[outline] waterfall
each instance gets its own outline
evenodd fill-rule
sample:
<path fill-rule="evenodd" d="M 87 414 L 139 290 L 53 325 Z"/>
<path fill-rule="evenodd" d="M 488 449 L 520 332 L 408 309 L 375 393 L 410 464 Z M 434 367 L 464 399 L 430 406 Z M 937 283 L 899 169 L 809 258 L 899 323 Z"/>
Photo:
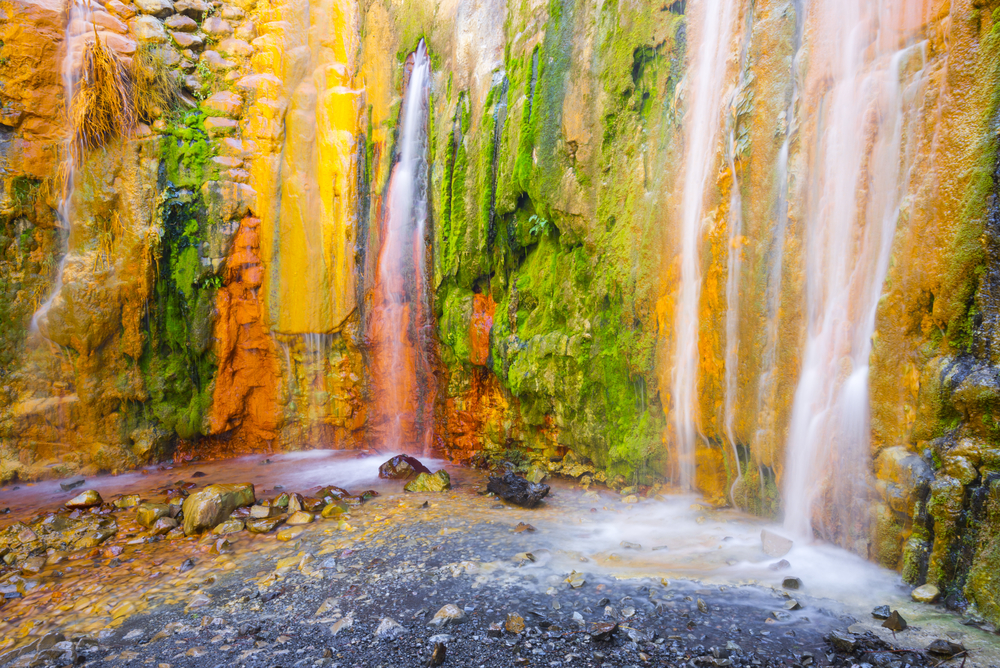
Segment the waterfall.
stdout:
<path fill-rule="evenodd" d="M 695 453 L 697 433 L 696 403 L 698 360 L 699 310 L 702 282 L 700 249 L 702 242 L 705 191 L 716 163 L 716 146 L 720 128 L 720 115 L 727 68 L 726 63 L 737 0 L 722 0 L 718 6 L 708 2 L 702 4 L 698 47 L 692 69 L 686 77 L 691 95 L 685 121 L 685 157 L 680 224 L 680 282 L 674 331 L 675 343 L 672 385 L 674 437 L 680 465 L 678 482 L 682 488 L 691 489 L 695 486 Z"/>
<path fill-rule="evenodd" d="M 66 117 L 68 126 L 67 140 L 64 147 L 65 155 L 62 167 L 64 174 L 63 192 L 57 206 L 57 215 L 60 222 L 68 232 L 72 229 L 71 202 L 74 190 L 77 153 L 77 132 L 72 122 L 73 118 L 72 106 L 77 81 L 79 77 L 80 63 L 86 44 L 86 39 L 94 34 L 85 27 L 89 25 L 91 12 L 90 4 L 84 0 L 71 0 L 68 8 L 65 35 L 65 52 L 61 65 L 61 76 L 64 88 Z M 47 299 L 38 308 L 31 318 L 30 329 L 33 333 L 39 331 L 39 324 L 44 322 L 50 309 L 63 288 L 63 275 L 69 252 L 65 248 L 56 273 L 55 282 Z"/>
<path fill-rule="evenodd" d="M 868 372 L 875 318 L 897 222 L 908 186 L 912 135 L 908 124 L 919 116 L 909 111 L 923 99 L 916 91 L 924 85 L 925 44 L 913 42 L 900 48 L 899 28 L 909 8 L 902 3 L 891 10 L 860 0 L 849 3 L 824 2 L 811 17 L 823 28 L 814 47 L 810 77 L 814 82 L 828 81 L 808 149 L 810 172 L 805 221 L 806 338 L 788 433 L 784 476 L 785 528 L 798 537 L 811 537 L 813 531 L 853 549 L 867 537 L 870 454 Z"/>
<path fill-rule="evenodd" d="M 374 426 L 380 433 L 376 447 L 398 448 L 410 444 L 418 445 L 426 453 L 430 445 L 431 423 L 429 411 L 434 390 L 428 386 L 432 381 L 427 353 L 432 326 L 426 277 L 426 240 L 428 170 L 427 155 L 428 145 L 427 128 L 429 108 L 430 61 L 422 40 L 412 57 L 412 68 L 403 101 L 396 162 L 390 177 L 381 224 L 382 237 L 373 293 L 373 312 L 369 322 L 375 401 L 373 408 Z"/>

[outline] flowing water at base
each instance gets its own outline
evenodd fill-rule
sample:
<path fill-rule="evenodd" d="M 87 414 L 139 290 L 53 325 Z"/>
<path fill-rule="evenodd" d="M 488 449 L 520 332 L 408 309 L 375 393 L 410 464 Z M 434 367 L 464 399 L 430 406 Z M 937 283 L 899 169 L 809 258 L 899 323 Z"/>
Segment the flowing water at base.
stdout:
<path fill-rule="evenodd" d="M 710 601 L 739 602 L 746 618 L 762 629 L 769 610 L 780 609 L 790 593 L 805 606 L 790 621 L 771 624 L 772 635 L 851 616 L 867 629 L 890 638 L 869 613 L 878 604 L 898 609 L 912 626 L 895 640 L 904 647 L 924 648 L 933 638 L 952 637 L 972 650 L 967 666 L 1000 665 L 1000 646 L 993 635 L 960 624 L 959 618 L 934 607 L 913 603 L 898 576 L 828 543 L 797 544 L 783 557 L 791 566 L 779 572 L 768 568 L 778 560 L 761 552 L 761 529 L 781 530 L 772 524 L 734 511 L 713 509 L 691 495 L 672 495 L 628 504 L 608 489 L 586 491 L 565 481 L 555 481 L 550 499 L 533 511 L 504 505 L 483 495 L 484 473 L 448 466 L 455 488 L 446 494 L 402 494 L 402 482 L 378 479 L 377 470 L 386 457 L 323 450 L 154 468 L 115 477 L 97 477 L 68 492 L 56 481 L 0 488 L 0 507 L 10 507 L 2 522 L 5 527 L 38 511 L 53 510 L 83 489 L 97 489 L 107 501 L 127 492 L 153 501 L 181 483 L 254 482 L 259 498 L 335 484 L 356 493 L 373 488 L 380 496 L 338 518 L 305 525 L 303 539 L 284 543 L 273 535 L 229 534 L 232 553 L 214 554 L 215 535 L 152 542 L 129 510 L 114 513 L 120 531 L 100 547 L 54 556 L 38 575 L 6 575 L 0 588 L 14 587 L 24 596 L 7 602 L 0 631 L 8 647 L 51 629 L 109 635 L 133 615 L 179 605 L 192 612 L 207 604 L 208 588 L 236 575 L 265 587 L 280 579 L 282 559 L 300 554 L 308 542 L 317 558 L 363 546 L 404 540 L 389 534 L 415 523 L 440 522 L 442 540 L 459 535 L 472 550 L 449 556 L 465 560 L 455 566 L 473 568 L 483 578 L 517 580 L 540 596 L 573 571 L 585 572 L 593 584 L 625 579 L 660 578 L 668 591 L 693 593 Z M 518 561 L 514 544 L 496 545 L 496 527 L 528 522 L 538 530 L 526 535 L 535 562 Z M 802 579 L 802 590 L 787 593 L 780 585 L 788 575 Z M 423 460 L 434 471 L 445 462 Z M 492 550 L 508 556 L 480 556 Z M 188 559 L 193 560 L 189 571 L 180 567 Z"/>

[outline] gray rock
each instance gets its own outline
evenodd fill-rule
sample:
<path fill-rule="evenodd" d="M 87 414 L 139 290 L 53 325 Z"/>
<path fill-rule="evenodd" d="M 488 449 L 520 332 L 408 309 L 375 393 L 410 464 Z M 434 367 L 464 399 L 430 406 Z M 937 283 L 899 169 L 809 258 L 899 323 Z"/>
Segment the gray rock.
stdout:
<path fill-rule="evenodd" d="M 771 557 L 781 557 L 788 553 L 793 547 L 793 541 L 768 530 L 764 529 L 761 533 L 762 548 L 765 554 Z"/>

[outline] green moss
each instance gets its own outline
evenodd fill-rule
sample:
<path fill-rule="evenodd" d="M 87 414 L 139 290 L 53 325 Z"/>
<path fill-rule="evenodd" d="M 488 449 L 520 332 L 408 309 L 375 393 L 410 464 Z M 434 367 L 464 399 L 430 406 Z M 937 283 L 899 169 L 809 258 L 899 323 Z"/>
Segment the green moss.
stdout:
<path fill-rule="evenodd" d="M 200 111 L 191 111 L 172 119 L 168 126 L 168 132 L 162 136 L 162 158 L 167 170 L 167 178 L 177 187 L 199 188 L 203 183 L 214 179 L 218 170 L 214 168 L 211 162 L 214 152 L 204 129 L 204 114 Z"/>

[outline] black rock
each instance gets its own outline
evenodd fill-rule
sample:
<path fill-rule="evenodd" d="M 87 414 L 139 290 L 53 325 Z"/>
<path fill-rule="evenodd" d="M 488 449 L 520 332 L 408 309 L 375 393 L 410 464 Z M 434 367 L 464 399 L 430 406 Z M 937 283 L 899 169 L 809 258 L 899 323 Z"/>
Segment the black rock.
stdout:
<path fill-rule="evenodd" d="M 379 468 L 379 477 L 389 479 L 407 479 L 415 477 L 421 473 L 426 473 L 430 475 L 431 471 L 415 458 L 404 454 L 400 454 L 393 457 L 384 463 Z"/>
<path fill-rule="evenodd" d="M 490 477 L 487 490 L 506 501 L 523 507 L 532 508 L 538 505 L 551 489 L 548 485 L 532 483 L 523 478 L 507 472 L 503 477 Z"/>
<path fill-rule="evenodd" d="M 834 631 L 826 638 L 836 650 L 843 652 L 853 652 L 857 647 L 857 640 L 853 634 L 846 632 Z"/>
<path fill-rule="evenodd" d="M 802 587 L 802 583 L 800 579 L 796 577 L 785 577 L 782 584 L 783 588 L 793 590 L 798 590 Z"/>
<path fill-rule="evenodd" d="M 876 619 L 885 620 L 889 618 L 891 613 L 889 605 L 882 605 L 877 607 L 871 612 L 872 616 Z"/>
<path fill-rule="evenodd" d="M 942 639 L 936 639 L 927 648 L 927 652 L 937 655 L 949 657 L 964 653 L 966 649 L 963 645 Z"/>
<path fill-rule="evenodd" d="M 63 491 L 69 491 L 81 486 L 85 483 L 85 479 L 81 479 L 67 483 L 60 483 L 60 486 Z"/>
<path fill-rule="evenodd" d="M 597 622 L 591 624 L 588 629 L 588 632 L 592 640 L 597 641 L 605 641 L 610 640 L 619 629 L 619 625 L 616 623 L 611 623 Z"/>
<path fill-rule="evenodd" d="M 178 573 L 184 573 L 194 568 L 195 562 L 189 558 L 184 561 L 178 569 Z"/>

